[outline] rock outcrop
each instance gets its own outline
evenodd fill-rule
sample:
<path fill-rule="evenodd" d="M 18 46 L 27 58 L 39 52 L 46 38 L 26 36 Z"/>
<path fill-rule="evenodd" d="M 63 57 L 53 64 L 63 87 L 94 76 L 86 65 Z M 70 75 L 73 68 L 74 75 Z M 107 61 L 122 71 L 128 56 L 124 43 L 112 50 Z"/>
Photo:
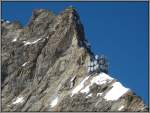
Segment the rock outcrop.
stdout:
<path fill-rule="evenodd" d="M 92 71 L 90 74 L 87 68 L 88 62 L 95 57 L 94 53 L 91 51 L 90 46 L 87 40 L 85 39 L 83 26 L 81 23 L 80 18 L 77 12 L 73 7 L 67 8 L 58 15 L 56 15 L 49 11 L 44 9 L 34 10 L 31 19 L 26 27 L 22 27 L 19 22 L 11 22 L 1 21 L 2 36 L 1 40 L 2 48 L 2 52 L 1 56 L 2 58 L 1 75 L 2 87 L 1 85 L 2 93 L 1 99 L 2 101 L 2 111 L 148 111 L 148 108 L 144 104 L 141 98 L 135 95 L 130 89 L 126 88 L 119 82 L 115 79 L 109 76 L 107 69 L 105 67 L 105 71 Z"/>

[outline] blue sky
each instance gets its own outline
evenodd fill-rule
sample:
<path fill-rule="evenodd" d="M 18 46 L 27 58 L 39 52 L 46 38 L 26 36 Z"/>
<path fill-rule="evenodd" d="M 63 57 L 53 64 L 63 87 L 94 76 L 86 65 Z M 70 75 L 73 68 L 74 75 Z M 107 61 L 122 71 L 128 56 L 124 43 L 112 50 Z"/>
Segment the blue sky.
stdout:
<path fill-rule="evenodd" d="M 32 14 L 32 9 L 38 9 L 42 8 L 51 10 L 57 14 L 65 8 L 71 5 L 77 8 L 77 10 L 80 16 L 81 22 L 83 23 L 86 37 L 92 46 L 92 50 L 97 54 L 102 54 L 106 55 L 109 61 L 110 65 L 109 74 L 110 72 L 111 76 L 117 79 L 127 87 L 131 88 L 135 93 L 143 98 L 145 103 L 148 104 L 148 46 L 148 2 L 4 2 L 2 5 L 2 18 L 6 19 L 11 21 L 18 20 L 25 26 L 29 20 Z"/>

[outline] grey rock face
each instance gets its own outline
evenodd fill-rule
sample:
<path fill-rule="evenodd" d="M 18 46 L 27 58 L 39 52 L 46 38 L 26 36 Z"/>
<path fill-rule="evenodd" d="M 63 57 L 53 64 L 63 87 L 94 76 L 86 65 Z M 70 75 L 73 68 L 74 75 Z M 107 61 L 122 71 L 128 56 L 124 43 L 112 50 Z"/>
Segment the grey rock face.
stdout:
<path fill-rule="evenodd" d="M 93 73 L 89 74 L 87 70 L 87 64 L 94 55 L 91 50 L 84 36 L 84 30 L 77 12 L 74 8 L 70 7 L 62 11 L 58 16 L 49 11 L 44 9 L 34 10 L 31 19 L 26 27 L 22 27 L 18 22 L 8 23 L 4 21 L 1 22 L 2 30 L 2 51 L 1 55 L 2 59 L 2 74 L 1 72 L 2 78 L 2 111 L 148 111 L 148 108 L 144 104 L 141 98 L 137 96 L 130 90 L 122 95 L 119 99 L 115 100 L 106 100 L 105 95 L 112 89 L 113 85 L 117 81 L 116 79 L 106 81 L 103 77 L 98 81 L 94 84 L 92 84 L 92 79 L 99 76 L 99 73 Z M 86 87 L 89 87 L 89 91 L 84 93 L 80 91 Z M 86 79 L 84 83 L 83 84 L 83 79 Z M 102 82 L 101 79 L 104 79 Z"/>

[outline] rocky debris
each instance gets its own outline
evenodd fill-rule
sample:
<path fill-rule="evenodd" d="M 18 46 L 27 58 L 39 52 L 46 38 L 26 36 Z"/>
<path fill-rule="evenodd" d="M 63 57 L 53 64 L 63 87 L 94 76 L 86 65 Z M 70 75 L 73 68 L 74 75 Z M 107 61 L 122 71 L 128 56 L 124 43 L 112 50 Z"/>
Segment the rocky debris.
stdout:
<path fill-rule="evenodd" d="M 1 21 L 2 33 L 2 55 L 1 53 L 2 61 L 2 74 L 1 72 L 2 78 L 2 111 L 148 111 L 148 108 L 144 104 L 141 98 L 135 95 L 132 91 L 125 87 L 119 82 L 115 79 L 108 75 L 108 66 L 103 57 L 98 58 L 91 50 L 90 45 L 86 39 L 85 39 L 83 26 L 80 20 L 80 18 L 77 12 L 74 7 L 70 7 L 56 15 L 49 11 L 44 9 L 34 10 L 31 19 L 26 27 L 22 27 L 19 22 L 8 22 L 3 20 Z M 99 71 L 93 71 L 90 74 L 87 67 L 90 60 L 93 65 L 104 66 L 106 69 L 102 69 L 101 67 L 94 69 Z M 108 95 L 113 96 L 110 100 Z"/>

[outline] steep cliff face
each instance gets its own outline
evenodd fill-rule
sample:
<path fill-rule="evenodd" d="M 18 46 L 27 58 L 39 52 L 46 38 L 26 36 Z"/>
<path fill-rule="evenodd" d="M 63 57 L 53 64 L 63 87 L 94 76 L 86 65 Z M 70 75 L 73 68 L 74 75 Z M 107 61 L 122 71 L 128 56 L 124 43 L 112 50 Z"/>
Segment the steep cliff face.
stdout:
<path fill-rule="evenodd" d="M 2 72 L 1 74 L 2 82 L 2 97 L 1 95 L 2 103 L 2 111 L 148 111 L 148 108 L 144 104 L 141 98 L 135 95 L 130 89 L 126 88 L 119 82 L 115 79 L 108 75 L 107 68 L 99 71 L 91 71 L 88 67 L 88 62 L 91 62 L 91 59 L 95 59 L 95 56 L 90 49 L 90 46 L 84 36 L 84 31 L 78 14 L 74 8 L 70 7 L 67 8 L 58 15 L 54 15 L 53 13 L 49 11 L 44 9 L 34 10 L 32 17 L 30 21 L 26 27 L 22 27 L 18 22 L 9 23 L 8 21 L 1 21 L 2 33 L 1 43 L 2 45 L 2 64 L 1 68 Z"/>

